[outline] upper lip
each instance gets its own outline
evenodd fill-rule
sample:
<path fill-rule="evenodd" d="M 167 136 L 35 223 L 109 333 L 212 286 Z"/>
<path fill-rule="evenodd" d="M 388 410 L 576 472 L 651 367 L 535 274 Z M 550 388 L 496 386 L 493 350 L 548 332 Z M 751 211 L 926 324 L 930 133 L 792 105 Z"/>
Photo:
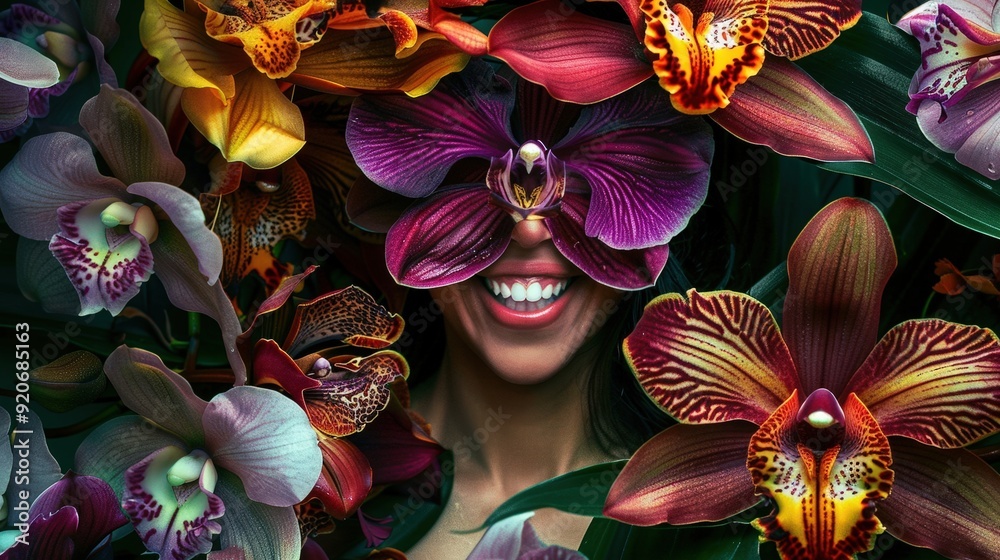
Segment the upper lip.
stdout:
<path fill-rule="evenodd" d="M 570 278 L 581 273 L 561 263 L 545 260 L 504 260 L 485 269 L 480 275 L 489 278 L 507 277 L 528 278 Z"/>

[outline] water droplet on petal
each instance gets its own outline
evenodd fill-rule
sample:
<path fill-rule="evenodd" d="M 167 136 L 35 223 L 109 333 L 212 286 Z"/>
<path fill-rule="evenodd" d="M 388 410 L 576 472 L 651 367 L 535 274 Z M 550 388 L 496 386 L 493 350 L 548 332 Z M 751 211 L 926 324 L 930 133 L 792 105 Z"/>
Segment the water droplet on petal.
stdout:
<path fill-rule="evenodd" d="M 966 114 L 966 116 L 970 117 L 974 115 L 975 111 L 973 110 L 968 110 Z"/>
<path fill-rule="evenodd" d="M 987 171 L 990 173 L 996 173 L 996 167 L 994 163 L 989 163 L 987 167 Z"/>

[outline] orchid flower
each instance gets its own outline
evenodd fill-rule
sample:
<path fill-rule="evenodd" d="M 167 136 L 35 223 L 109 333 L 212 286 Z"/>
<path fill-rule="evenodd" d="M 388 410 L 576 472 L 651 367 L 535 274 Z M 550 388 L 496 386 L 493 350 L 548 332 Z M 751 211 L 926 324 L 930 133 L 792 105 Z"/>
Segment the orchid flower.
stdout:
<path fill-rule="evenodd" d="M 780 332 L 768 308 L 748 296 L 732 292 L 669 294 L 652 301 L 624 346 L 628 360 L 645 391 L 661 408 L 681 422 L 651 439 L 634 454 L 611 488 L 604 514 L 635 525 L 680 524 L 724 519 L 752 506 L 762 495 L 776 509 L 753 523 L 786 559 L 847 559 L 872 547 L 875 536 L 885 530 L 901 540 L 956 558 L 1000 558 L 999 474 L 963 446 L 1000 431 L 1000 342 L 991 330 L 936 320 L 907 321 L 892 329 L 876 344 L 881 294 L 896 262 L 892 238 L 879 211 L 865 200 L 841 199 L 824 208 L 799 235 L 788 256 L 789 285 Z"/>
<path fill-rule="evenodd" d="M 320 475 L 322 456 L 316 436 L 304 412 L 287 398 L 274 391 L 248 386 L 233 387 L 207 402 L 195 395 L 188 381 L 165 366 L 155 354 L 123 346 L 114 351 L 105 363 L 105 371 L 126 406 L 141 415 L 117 418 L 98 427 L 79 447 L 76 458 L 77 469 L 108 481 L 122 501 L 122 505 L 147 549 L 164 557 L 186 559 L 211 550 L 217 534 L 224 552 L 237 549 L 247 558 L 297 558 L 302 543 L 292 506 L 302 501 L 312 489 Z"/>
<path fill-rule="evenodd" d="M 273 168 L 292 157 L 305 143 L 304 122 L 298 108 L 283 94 L 283 84 L 295 84 L 332 93 L 350 93 L 356 90 L 391 90 L 416 95 L 428 92 L 444 74 L 462 69 L 469 56 L 438 33 L 418 32 L 412 21 L 400 15 L 369 18 L 362 3 L 341 6 L 332 0 L 261 1 L 257 3 L 186 1 L 183 11 L 172 6 L 168 0 L 147 0 L 139 28 L 144 47 L 159 61 L 158 70 L 166 80 L 182 88 L 181 106 L 193 125 L 231 161 L 240 161 L 259 169 Z M 412 35 L 401 47 L 397 42 L 403 30 Z"/>
<path fill-rule="evenodd" d="M 1000 31 L 994 0 L 951 0 L 946 2 L 927 2 L 902 17 L 896 25 L 920 41 L 921 64 L 917 69 L 910 86 L 907 110 L 916 115 L 921 131 L 936 146 L 942 150 L 954 154 L 957 161 L 992 179 L 1000 179 L 1000 146 L 995 129 L 1000 120 L 1000 83 L 996 82 L 997 70 L 997 56 L 1000 52 Z"/>
<path fill-rule="evenodd" d="M 98 478 L 78 475 L 70 471 L 61 479 L 36 497 L 30 507 L 26 538 L 17 541 L 0 556 L 5 560 L 55 559 L 66 560 L 86 560 L 100 557 L 110 543 L 109 537 L 114 530 L 127 524 L 128 520 L 122 512 L 114 492 L 106 482 Z"/>
<path fill-rule="evenodd" d="M 535 512 L 529 512 L 507 518 L 495 524 L 488 529 L 467 559 L 468 560 L 586 560 L 585 556 L 579 552 L 555 545 L 546 545 L 538 536 L 530 521 Z"/>
<path fill-rule="evenodd" d="M 968 288 L 987 295 L 1000 296 L 1000 254 L 995 254 L 990 265 L 988 275 L 980 274 L 974 274 L 966 275 L 947 259 L 942 259 L 936 262 L 934 272 L 941 279 L 933 287 L 934 291 L 948 295 L 960 295 Z"/>
<path fill-rule="evenodd" d="M 512 10 L 492 28 L 489 37 L 489 53 L 507 62 L 520 76 L 544 86 L 555 98 L 576 103 L 592 103 L 612 97 L 656 75 L 662 88 L 663 104 L 668 96 L 675 109 L 687 114 L 707 114 L 726 130 L 749 142 L 767 145 L 779 153 L 828 161 L 874 161 L 871 141 L 854 112 L 790 61 L 824 48 L 861 18 L 860 0 L 735 0 L 726 2 L 650 0 L 618 0 L 632 25 L 592 17 L 557 0 L 541 0 Z"/>
<path fill-rule="evenodd" d="M 424 289 L 464 281 L 494 263 L 506 249 L 516 222 L 526 219 L 543 220 L 557 248 L 566 258 L 597 281 L 620 289 L 638 289 L 652 284 L 667 260 L 667 242 L 680 231 L 705 199 L 713 145 L 709 128 L 697 119 L 683 116 L 658 102 L 656 92 L 644 87 L 587 108 L 557 102 L 529 82 L 511 83 L 493 73 L 486 64 L 473 64 L 461 74 L 444 80 L 435 91 L 417 100 L 399 96 L 369 96 L 355 100 L 345 138 L 360 168 L 375 183 L 391 192 L 416 199 L 388 231 L 385 254 L 389 271 L 400 284 Z M 475 158 L 468 170 L 455 164 L 466 158 Z"/>
<path fill-rule="evenodd" d="M 7 141 L 25 132 L 35 120 L 49 115 L 50 98 L 63 95 L 75 83 L 83 79 L 90 69 L 96 67 L 102 82 L 114 82 L 114 73 L 104 59 L 104 50 L 115 42 L 119 30 L 115 21 L 119 4 L 108 5 L 91 2 L 79 7 L 73 2 L 34 2 L 37 7 L 29 3 L 15 3 L 0 14 L 0 141 Z M 84 22 L 88 23 L 93 29 L 85 29 Z"/>

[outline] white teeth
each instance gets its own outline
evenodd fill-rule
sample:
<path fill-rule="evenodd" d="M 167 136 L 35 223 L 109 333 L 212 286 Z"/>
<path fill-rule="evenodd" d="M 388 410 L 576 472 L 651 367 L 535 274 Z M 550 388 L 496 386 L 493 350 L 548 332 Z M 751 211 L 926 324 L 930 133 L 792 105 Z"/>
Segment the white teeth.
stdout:
<path fill-rule="evenodd" d="M 511 288 L 511 292 L 510 296 L 513 301 L 517 302 L 524 301 L 527 296 L 527 290 L 521 283 L 515 283 Z"/>
<path fill-rule="evenodd" d="M 553 294 L 553 286 L 554 285 L 550 284 L 546 286 L 545 287 L 541 293 L 541 298 L 546 299 L 550 298 Z"/>
<path fill-rule="evenodd" d="M 560 282 L 556 284 L 552 294 L 554 296 L 558 296 L 561 292 L 563 288 L 563 282 Z"/>
<path fill-rule="evenodd" d="M 499 284 L 495 281 L 492 281 L 492 288 L 495 296 L 496 295 L 500 295 L 501 291 Z"/>
<path fill-rule="evenodd" d="M 504 298 L 510 298 L 512 294 L 512 289 L 504 283 L 500 283 L 500 295 Z"/>
<path fill-rule="evenodd" d="M 533 282 L 528 285 L 526 292 L 526 297 L 527 301 L 532 302 L 536 302 L 542 298 L 542 289 L 540 283 L 536 282 Z"/>

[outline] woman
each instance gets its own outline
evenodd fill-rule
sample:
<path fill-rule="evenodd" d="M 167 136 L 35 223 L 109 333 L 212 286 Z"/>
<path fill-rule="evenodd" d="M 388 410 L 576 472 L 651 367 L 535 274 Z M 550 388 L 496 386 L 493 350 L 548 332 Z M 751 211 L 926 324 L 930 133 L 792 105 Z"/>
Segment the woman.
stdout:
<path fill-rule="evenodd" d="M 464 558 L 482 535 L 453 533 L 478 527 L 500 503 L 525 487 L 584 466 L 628 455 L 647 433 L 630 427 L 650 414 L 641 410 L 649 406 L 627 373 L 612 374 L 610 367 L 625 330 L 619 309 L 634 291 L 652 286 L 667 262 L 667 244 L 705 199 L 713 147 L 709 128 L 700 120 L 679 115 L 657 102 L 657 92 L 640 87 L 627 94 L 586 108 L 560 103 L 533 85 L 496 76 L 486 64 L 472 64 L 463 74 L 443 81 L 432 93 L 418 100 L 385 96 L 358 99 L 353 106 L 346 139 L 360 167 L 373 182 L 390 191 L 415 199 L 387 231 L 386 254 L 388 268 L 400 284 L 431 290 L 430 310 L 441 312 L 446 338 L 443 359 L 430 378 L 413 389 L 413 407 L 430 421 L 434 436 L 455 453 L 454 490 L 438 523 L 410 553 L 412 558 Z M 543 510 L 534 519 L 542 540 L 576 548 L 590 519 Z M 358 223 L 371 227 L 384 213 L 384 196 L 359 187 L 352 194 L 351 212 Z"/>

